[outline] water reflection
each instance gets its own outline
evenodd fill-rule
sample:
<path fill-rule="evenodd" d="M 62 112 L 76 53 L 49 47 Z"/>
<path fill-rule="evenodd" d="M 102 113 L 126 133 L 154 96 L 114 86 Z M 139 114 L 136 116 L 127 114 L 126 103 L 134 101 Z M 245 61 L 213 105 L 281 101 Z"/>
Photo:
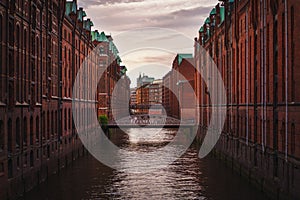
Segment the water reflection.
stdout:
<path fill-rule="evenodd" d="M 197 155 L 198 151 L 195 147 L 191 147 L 182 157 L 167 167 L 162 169 L 150 172 L 130 173 L 123 171 L 117 171 L 109 168 L 101 164 L 91 156 L 87 156 L 77 161 L 72 168 L 65 171 L 59 176 L 51 177 L 48 182 L 28 194 L 25 199 L 126 199 L 221 199 L 259 199 L 265 199 L 260 192 L 252 188 L 249 184 L 234 173 L 221 162 L 209 157 L 200 161 Z M 176 131 L 172 130 L 155 131 L 155 129 L 144 131 L 137 129 L 130 129 L 125 137 L 121 132 L 113 133 L 112 138 L 125 150 L 136 153 L 152 151 L 163 146 L 168 142 L 173 139 Z M 121 164 L 129 167 L 134 166 L 138 156 L 134 157 L 123 155 Z M 135 168 L 138 170 L 144 168 Z"/>

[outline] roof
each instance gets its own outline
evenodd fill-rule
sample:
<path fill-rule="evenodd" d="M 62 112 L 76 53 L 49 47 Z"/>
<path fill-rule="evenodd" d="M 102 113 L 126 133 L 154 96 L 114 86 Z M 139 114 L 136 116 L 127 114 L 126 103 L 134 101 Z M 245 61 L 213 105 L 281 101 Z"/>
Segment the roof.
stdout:
<path fill-rule="evenodd" d="M 85 10 L 84 12 L 83 8 L 79 8 L 78 13 L 78 21 L 79 19 L 82 23 L 84 17 L 86 17 L 87 16 Z"/>
<path fill-rule="evenodd" d="M 206 17 L 205 24 L 209 24 L 210 22 L 210 18 L 208 17 L 207 19 Z"/>
<path fill-rule="evenodd" d="M 183 59 L 186 59 L 193 58 L 193 55 L 191 54 L 177 54 L 178 58 L 178 64 L 180 65 L 181 64 Z"/>
<path fill-rule="evenodd" d="M 94 30 L 96 31 L 92 31 L 92 38 L 93 42 L 95 40 L 99 42 L 109 42 L 109 41 L 106 36 L 104 32 L 103 31 L 100 33 L 99 34 L 98 30 Z"/>
<path fill-rule="evenodd" d="M 215 15 L 216 13 L 216 8 L 213 8 L 210 13 L 210 15 Z"/>
<path fill-rule="evenodd" d="M 204 27 L 202 25 L 201 28 L 200 27 L 199 32 L 203 32 L 204 31 Z"/>
<path fill-rule="evenodd" d="M 220 24 L 222 24 L 224 22 L 225 18 L 225 8 L 224 7 L 220 7 Z"/>
<path fill-rule="evenodd" d="M 65 14 L 68 15 L 71 13 L 76 13 L 77 11 L 77 2 L 75 1 L 67 1 L 66 4 Z"/>

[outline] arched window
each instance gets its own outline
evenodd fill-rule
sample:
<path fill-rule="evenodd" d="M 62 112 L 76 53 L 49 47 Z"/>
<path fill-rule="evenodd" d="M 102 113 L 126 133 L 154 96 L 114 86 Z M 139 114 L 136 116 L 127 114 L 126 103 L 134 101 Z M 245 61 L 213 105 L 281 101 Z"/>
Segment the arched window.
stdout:
<path fill-rule="evenodd" d="M 22 72 L 21 77 L 23 81 L 23 86 L 22 93 L 23 101 L 25 101 L 26 103 L 27 99 L 26 100 L 27 96 L 27 80 L 26 82 L 27 76 L 27 56 L 23 56 L 23 74 Z M 24 32 L 23 41 L 23 48 L 26 52 L 27 50 L 27 39 L 28 41 L 27 35 L 27 31 L 25 28 Z"/>
<path fill-rule="evenodd" d="M 1 153 L 4 149 L 4 128 L 3 130 L 4 126 L 3 128 L 3 122 L 4 121 L 0 120 L 0 151 Z"/>
<path fill-rule="evenodd" d="M 50 158 L 50 146 L 48 144 L 47 149 L 47 158 Z"/>
<path fill-rule="evenodd" d="M 13 177 L 13 164 L 11 159 L 9 159 L 8 162 L 8 177 L 9 179 Z"/>
<path fill-rule="evenodd" d="M 7 141 L 7 148 L 8 152 L 12 152 L 12 144 L 13 146 L 12 141 L 12 121 L 13 120 L 9 119 L 7 125 L 7 134 L 8 132 Z"/>
<path fill-rule="evenodd" d="M 18 117 L 16 120 L 16 148 L 20 148 L 20 129 L 21 123 L 20 125 L 20 120 Z"/>
<path fill-rule="evenodd" d="M 16 99 L 19 103 L 20 101 L 20 84 L 21 86 L 20 81 L 21 81 L 20 74 L 21 76 L 20 69 L 20 45 L 21 47 L 20 42 L 20 29 L 19 25 L 17 25 L 16 32 L 16 44 L 17 48 L 16 57 Z"/>
<path fill-rule="evenodd" d="M 34 154 L 32 150 L 30 153 L 30 167 L 33 167 L 34 165 Z"/>
<path fill-rule="evenodd" d="M 33 117 L 31 117 L 30 120 L 30 145 L 33 145 L 33 135 L 34 137 L 33 128 Z"/>
<path fill-rule="evenodd" d="M 65 109 L 64 112 L 64 128 L 66 132 L 67 129 L 67 109 Z"/>
<path fill-rule="evenodd" d="M 46 136 L 46 121 L 45 116 L 46 118 L 45 113 L 44 111 L 42 114 L 42 139 L 44 140 Z"/>
<path fill-rule="evenodd" d="M 0 31 L 0 94 L 4 94 L 2 81 L 3 81 L 2 78 L 2 59 L 3 61 L 2 56 L 2 52 L 3 44 L 2 46 L 3 34 L 3 29 L 1 28 Z M 2 15 L 0 15 L 0 27 L 2 27 L 3 27 L 2 20 Z M 2 96 L 4 95 L 1 95 L 0 98 L 1 101 L 3 98 Z"/>
<path fill-rule="evenodd" d="M 54 131 L 57 135 L 58 131 L 58 114 L 56 110 L 55 112 L 55 119 L 54 124 L 55 122 Z"/>
<path fill-rule="evenodd" d="M 295 154 L 295 150 L 296 144 L 295 146 L 296 142 L 296 136 L 295 123 L 292 123 L 291 130 L 291 154 L 294 155 Z"/>
<path fill-rule="evenodd" d="M 69 130 L 71 130 L 71 121 L 72 123 L 71 116 L 71 109 L 69 109 L 69 113 L 67 114 L 69 114 L 68 119 L 69 126 Z"/>
<path fill-rule="evenodd" d="M 35 94 L 36 92 L 36 97 L 35 101 L 38 102 L 39 102 L 39 86 L 40 88 L 39 83 L 40 79 L 39 72 L 40 68 L 39 55 L 40 52 L 38 51 L 40 51 L 39 46 L 39 39 L 37 36 L 36 41 L 36 57 L 37 55 L 36 64 L 36 80 L 37 84 L 35 86 L 36 91 Z"/>
<path fill-rule="evenodd" d="M 40 127 L 39 122 L 40 124 L 39 119 L 39 117 L 37 117 L 36 120 L 36 131 L 35 129 L 36 133 L 36 142 L 38 143 L 39 142 L 40 132 Z"/>
<path fill-rule="evenodd" d="M 285 122 L 282 122 L 281 131 L 281 144 L 282 152 L 286 151 L 285 150 Z"/>
<path fill-rule="evenodd" d="M 16 47 L 19 48 L 20 46 L 20 29 L 19 25 L 17 25 L 16 32 Z"/>
<path fill-rule="evenodd" d="M 9 43 L 12 48 L 14 45 L 14 34 L 9 34 Z M 14 26 L 12 22 L 13 21 L 9 21 L 9 33 L 14 33 Z"/>
<path fill-rule="evenodd" d="M 266 126 L 267 131 L 266 135 L 267 134 L 266 136 L 267 140 L 266 143 L 267 141 L 267 145 L 270 149 L 271 145 L 271 131 L 270 120 L 267 120 L 267 126 L 266 124 L 267 128 Z"/>
<path fill-rule="evenodd" d="M 14 63 L 13 52 L 10 51 L 9 54 L 9 75 L 10 77 L 14 77 L 14 66 L 15 68 Z"/>
<path fill-rule="evenodd" d="M 26 116 L 23 121 L 23 145 L 26 146 L 27 146 L 27 121 Z"/>
<path fill-rule="evenodd" d="M 50 114 L 48 110 L 47 115 L 47 139 L 51 138 L 50 137 Z"/>
<path fill-rule="evenodd" d="M 51 131 L 50 129 L 51 132 L 52 137 L 54 133 L 54 115 L 52 110 L 51 115 Z"/>

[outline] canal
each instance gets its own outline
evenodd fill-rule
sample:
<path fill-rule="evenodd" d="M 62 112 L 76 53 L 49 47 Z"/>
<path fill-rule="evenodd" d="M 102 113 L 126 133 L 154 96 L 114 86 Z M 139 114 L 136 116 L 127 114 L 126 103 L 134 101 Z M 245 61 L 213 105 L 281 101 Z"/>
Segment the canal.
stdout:
<path fill-rule="evenodd" d="M 235 199 L 254 200 L 267 199 L 263 194 L 234 172 L 222 162 L 210 156 L 201 160 L 197 157 L 198 151 L 195 146 L 191 146 L 187 152 L 179 159 L 166 168 L 150 172 L 130 173 L 123 171 L 118 171 L 110 168 L 102 164 L 90 155 L 87 155 L 77 160 L 70 166 L 58 175 L 54 175 L 30 192 L 25 195 L 25 199 L 81 199 L 85 200 L 92 199 L 192 199 L 210 199 L 214 200 Z M 153 129 L 129 129 L 125 132 L 113 130 L 111 134 L 111 140 L 117 145 L 129 151 L 141 152 L 150 151 L 163 146 L 174 138 L 177 130 L 167 129 L 163 129 L 160 131 Z M 124 163 L 128 160 L 127 166 L 134 165 L 132 159 L 124 159 Z"/>

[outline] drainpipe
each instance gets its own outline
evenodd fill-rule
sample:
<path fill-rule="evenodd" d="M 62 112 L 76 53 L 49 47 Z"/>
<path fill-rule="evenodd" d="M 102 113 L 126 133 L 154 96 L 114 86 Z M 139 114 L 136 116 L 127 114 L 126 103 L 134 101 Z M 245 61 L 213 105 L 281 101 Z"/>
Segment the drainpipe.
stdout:
<path fill-rule="evenodd" d="M 249 33 L 248 31 L 249 27 L 248 22 L 248 8 L 247 6 L 246 15 L 246 143 L 248 146 L 249 142 L 249 75 L 248 66 L 249 59 L 248 50 L 249 52 L 248 45 L 248 41 Z"/>
<path fill-rule="evenodd" d="M 285 96 L 286 104 L 285 109 L 286 113 L 285 120 L 285 159 L 287 163 L 288 153 L 288 15 L 287 0 L 284 1 L 285 7 L 285 28 L 285 46 L 286 44 L 285 51 L 285 56 L 286 54 L 285 61 Z"/>
<path fill-rule="evenodd" d="M 264 38 L 263 42 L 264 44 L 264 56 L 263 54 L 264 62 L 264 118 L 263 122 L 264 126 L 264 137 L 265 147 L 267 143 L 266 140 L 266 128 L 267 110 L 267 93 L 266 89 L 267 83 L 266 84 L 267 76 L 267 70 L 266 72 L 267 64 L 266 59 L 267 55 L 266 54 L 267 50 L 266 43 L 267 38 L 266 35 L 266 15 L 267 11 L 266 4 L 266 0 L 264 0 L 263 4 L 264 6 L 264 13 L 263 26 Z"/>

